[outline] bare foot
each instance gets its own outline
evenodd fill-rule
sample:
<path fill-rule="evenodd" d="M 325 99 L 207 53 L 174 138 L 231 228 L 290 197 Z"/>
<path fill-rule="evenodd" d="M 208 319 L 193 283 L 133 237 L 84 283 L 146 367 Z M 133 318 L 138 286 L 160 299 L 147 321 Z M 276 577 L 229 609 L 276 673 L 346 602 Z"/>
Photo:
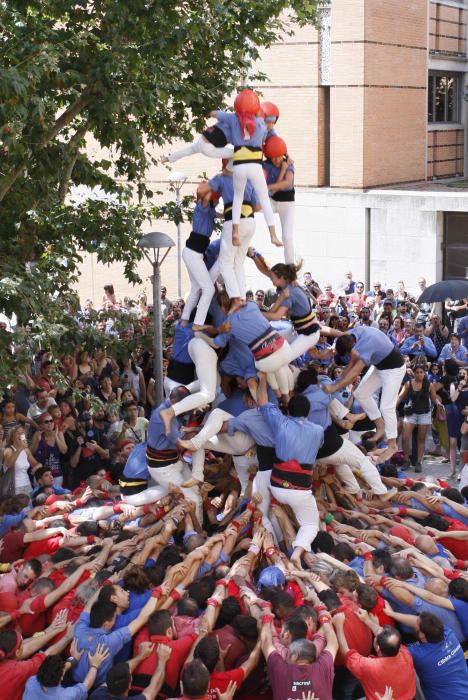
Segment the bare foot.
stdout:
<path fill-rule="evenodd" d="M 385 494 L 374 495 L 374 500 L 379 499 L 382 503 L 386 503 L 394 498 L 398 491 L 395 487 L 391 489 Z"/>
<path fill-rule="evenodd" d="M 160 411 L 160 416 L 164 426 L 166 435 L 170 435 L 172 420 L 174 416 L 174 411 L 172 407 L 165 408 Z"/>
<path fill-rule="evenodd" d="M 233 298 L 231 302 L 231 307 L 230 305 L 229 313 L 235 312 L 236 311 L 244 306 L 247 303 L 240 298 Z"/>
<path fill-rule="evenodd" d="M 194 446 L 192 441 L 190 440 L 178 439 L 177 442 L 177 446 L 182 449 L 188 451 L 192 452 L 196 451 L 197 448 Z"/>
<path fill-rule="evenodd" d="M 276 235 L 272 236 L 271 237 L 271 243 L 276 246 L 279 247 L 283 247 L 283 245 L 284 245 L 282 241 L 278 239 Z"/>
<path fill-rule="evenodd" d="M 240 246 L 239 229 L 238 225 L 233 224 L 232 229 L 232 245 L 235 246 Z"/>
<path fill-rule="evenodd" d="M 299 553 L 293 553 L 290 558 L 290 562 L 292 563 L 294 567 L 300 570 L 302 569 L 302 566 L 301 557 Z"/>
<path fill-rule="evenodd" d="M 351 423 L 355 423 L 366 418 L 367 414 L 365 413 L 354 414 L 350 413 L 351 414 L 348 414 L 346 419 Z"/>
<path fill-rule="evenodd" d="M 191 478 L 181 484 L 182 488 L 191 488 L 195 486 L 202 487 L 203 483 L 203 482 L 194 478 Z"/>
<path fill-rule="evenodd" d="M 372 451 L 369 455 L 374 463 L 381 464 L 389 460 L 393 455 L 396 451 L 396 447 L 388 446 L 382 450 L 378 450 Z"/>

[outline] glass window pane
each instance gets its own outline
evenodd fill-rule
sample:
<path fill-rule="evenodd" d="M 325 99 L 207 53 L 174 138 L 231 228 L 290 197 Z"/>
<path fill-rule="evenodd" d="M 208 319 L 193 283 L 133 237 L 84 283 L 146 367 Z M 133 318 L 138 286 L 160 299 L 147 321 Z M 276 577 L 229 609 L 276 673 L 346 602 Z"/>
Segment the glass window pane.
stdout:
<path fill-rule="evenodd" d="M 428 83 L 428 121 L 433 123 L 434 119 L 434 110 L 433 106 L 434 100 L 434 76 L 430 75 Z"/>
<path fill-rule="evenodd" d="M 448 77 L 446 80 L 446 121 L 455 121 L 455 92 L 454 85 L 455 81 L 453 77 Z"/>
<path fill-rule="evenodd" d="M 446 92 L 446 80 L 447 80 L 445 76 L 436 76 L 435 99 L 435 122 L 445 122 Z"/>

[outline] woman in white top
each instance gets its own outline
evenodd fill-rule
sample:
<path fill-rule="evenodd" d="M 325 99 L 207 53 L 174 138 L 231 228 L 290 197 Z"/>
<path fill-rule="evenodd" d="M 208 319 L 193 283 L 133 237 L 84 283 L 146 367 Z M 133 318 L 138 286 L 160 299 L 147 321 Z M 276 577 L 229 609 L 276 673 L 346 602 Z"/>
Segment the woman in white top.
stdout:
<path fill-rule="evenodd" d="M 15 495 L 22 493 L 29 495 L 32 489 L 31 482 L 28 473 L 29 467 L 34 471 L 42 465 L 33 457 L 28 447 L 26 436 L 23 426 L 16 426 L 10 433 L 8 441 L 8 445 L 4 453 L 4 463 L 7 468 L 13 468 L 15 477 Z"/>

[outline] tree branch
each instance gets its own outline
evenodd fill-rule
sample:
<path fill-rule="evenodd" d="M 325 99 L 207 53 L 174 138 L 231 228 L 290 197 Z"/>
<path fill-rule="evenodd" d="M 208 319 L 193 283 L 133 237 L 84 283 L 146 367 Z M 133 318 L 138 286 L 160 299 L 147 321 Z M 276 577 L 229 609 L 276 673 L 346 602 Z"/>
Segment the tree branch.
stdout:
<path fill-rule="evenodd" d="M 84 136 L 87 130 L 88 125 L 87 122 L 80 127 L 79 127 L 68 143 L 67 146 L 68 153 L 58 192 L 58 198 L 60 203 L 63 203 L 67 194 L 68 186 L 79 152 L 80 141 Z"/>

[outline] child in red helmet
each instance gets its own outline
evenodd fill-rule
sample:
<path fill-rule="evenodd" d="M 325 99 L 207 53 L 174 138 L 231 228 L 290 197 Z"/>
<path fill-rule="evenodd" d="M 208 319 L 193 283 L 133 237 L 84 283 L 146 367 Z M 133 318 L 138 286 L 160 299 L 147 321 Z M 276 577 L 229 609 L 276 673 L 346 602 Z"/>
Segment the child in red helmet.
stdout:
<path fill-rule="evenodd" d="M 294 166 L 287 154 L 287 146 L 283 139 L 276 135 L 271 135 L 265 142 L 263 149 L 266 159 L 263 166 L 269 193 L 270 194 L 273 211 L 279 215 L 281 224 L 281 234 L 284 247 L 284 259 L 287 264 L 295 263 L 294 244 L 294 226 L 295 204 L 294 173 Z"/>

